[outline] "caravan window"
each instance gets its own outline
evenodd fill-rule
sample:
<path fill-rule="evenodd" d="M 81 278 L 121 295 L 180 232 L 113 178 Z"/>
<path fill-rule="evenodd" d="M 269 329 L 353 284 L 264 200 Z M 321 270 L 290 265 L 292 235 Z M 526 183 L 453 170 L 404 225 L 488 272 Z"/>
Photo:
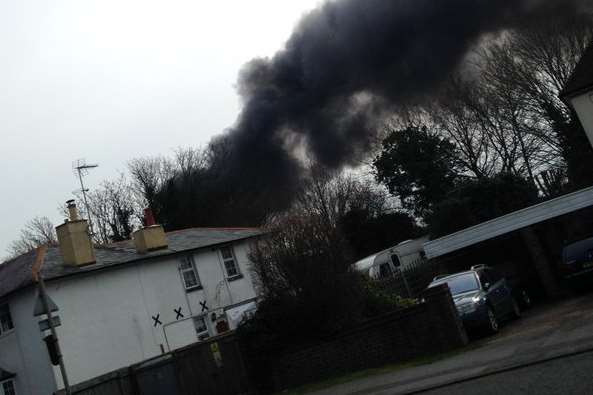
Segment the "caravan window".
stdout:
<path fill-rule="evenodd" d="M 379 267 L 379 278 L 387 278 L 392 276 L 393 274 L 393 272 L 389 264 L 390 263 L 382 263 Z"/>
<path fill-rule="evenodd" d="M 401 264 L 399 258 L 396 254 L 392 254 L 391 257 L 392 262 L 394 267 L 397 268 L 401 266 Z"/>

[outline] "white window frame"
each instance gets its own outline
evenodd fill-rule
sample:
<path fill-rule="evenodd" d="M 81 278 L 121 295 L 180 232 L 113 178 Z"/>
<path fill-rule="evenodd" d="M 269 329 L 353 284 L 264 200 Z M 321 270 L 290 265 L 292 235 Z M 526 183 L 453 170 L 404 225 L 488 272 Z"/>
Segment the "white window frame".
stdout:
<path fill-rule="evenodd" d="M 220 247 L 219 251 L 219 255 L 221 260 L 225 276 L 228 279 L 234 279 L 241 278 L 242 274 L 232 245 L 228 245 L 226 246 Z M 227 262 L 231 262 L 232 260 L 236 273 L 231 275 L 227 267 Z M 226 258 L 224 257 L 223 252 L 227 248 L 230 252 L 231 256 Z"/>
<path fill-rule="evenodd" d="M 0 319 L 0 336 L 10 333 L 15 330 L 14 329 L 14 321 L 11 314 L 10 307 L 8 303 L 0 303 L 0 308 L 4 308 L 5 307 L 8 313 L 8 316 L 10 320 L 11 327 L 7 329 L 4 329 L 2 321 Z"/>
<path fill-rule="evenodd" d="M 182 283 L 186 291 L 190 291 L 200 289 L 202 289 L 202 284 L 195 264 L 192 254 L 183 257 L 179 265 L 179 270 L 181 278 Z M 188 286 L 184 274 L 184 273 L 188 272 L 192 272 L 194 275 L 196 280 L 196 284 Z"/>
<path fill-rule="evenodd" d="M 204 315 L 194 316 L 193 319 L 194 327 L 196 331 L 197 337 L 199 341 L 205 340 L 210 337 L 211 337 L 209 324 L 208 321 L 208 316 L 209 315 L 205 314 Z M 205 328 L 205 330 L 200 331 L 199 332 L 195 322 L 199 320 L 202 320 L 204 324 Z M 207 336 L 202 336 L 205 335 Z"/>
<path fill-rule="evenodd" d="M 14 379 L 10 378 L 9 379 L 1 381 L 0 382 L 0 395 L 17 395 L 16 386 Z M 4 384 L 9 382 L 11 383 L 12 389 L 12 394 L 9 394 L 5 392 L 4 388 Z"/>

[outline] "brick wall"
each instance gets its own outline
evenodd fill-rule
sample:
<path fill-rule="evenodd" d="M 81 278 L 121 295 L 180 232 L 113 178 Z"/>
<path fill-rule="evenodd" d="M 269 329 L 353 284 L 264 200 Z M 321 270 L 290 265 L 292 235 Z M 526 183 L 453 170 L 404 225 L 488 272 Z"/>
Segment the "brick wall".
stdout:
<path fill-rule="evenodd" d="M 328 378 L 340 374 L 409 360 L 417 357 L 430 355 L 451 350 L 467 344 L 467 338 L 451 297 L 448 287 L 445 285 L 427 290 L 423 295 L 424 302 L 409 308 L 378 317 L 343 333 L 331 340 L 275 358 L 271 373 L 276 390 L 293 387 L 307 383 Z"/>

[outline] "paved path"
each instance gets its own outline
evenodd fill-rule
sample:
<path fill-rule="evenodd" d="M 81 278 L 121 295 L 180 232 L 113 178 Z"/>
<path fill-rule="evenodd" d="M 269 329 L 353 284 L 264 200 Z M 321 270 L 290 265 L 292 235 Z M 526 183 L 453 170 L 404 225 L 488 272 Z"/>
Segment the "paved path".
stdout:
<path fill-rule="evenodd" d="M 522 319 L 506 324 L 498 335 L 485 339 L 477 340 L 479 348 L 464 353 L 447 359 L 430 364 L 374 376 L 343 384 L 313 393 L 317 395 L 341 394 L 364 395 L 403 394 L 416 393 L 421 391 L 502 371 L 511 370 L 519 366 L 556 358 L 593 349 L 593 295 L 587 295 L 534 309 L 526 313 Z"/>

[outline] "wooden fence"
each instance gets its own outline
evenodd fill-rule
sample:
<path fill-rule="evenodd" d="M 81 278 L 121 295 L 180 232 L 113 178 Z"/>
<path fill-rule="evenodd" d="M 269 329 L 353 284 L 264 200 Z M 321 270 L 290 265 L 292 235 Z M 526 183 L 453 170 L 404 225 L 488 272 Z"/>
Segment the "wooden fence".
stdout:
<path fill-rule="evenodd" d="M 248 394 L 252 393 L 237 339 L 234 335 L 227 335 L 189 346 L 120 370 L 112 372 L 73 386 L 71 394 L 82 395 L 155 395 L 159 394 L 176 395 L 227 395 Z M 62 395 L 66 393 L 62 389 L 55 394 Z"/>

